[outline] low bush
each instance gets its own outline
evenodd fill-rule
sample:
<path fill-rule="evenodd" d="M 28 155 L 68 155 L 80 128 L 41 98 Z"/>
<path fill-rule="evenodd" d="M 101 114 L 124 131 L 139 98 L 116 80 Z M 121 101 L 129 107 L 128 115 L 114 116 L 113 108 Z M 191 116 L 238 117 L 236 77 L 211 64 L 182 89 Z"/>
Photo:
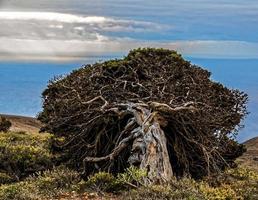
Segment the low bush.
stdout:
<path fill-rule="evenodd" d="M 90 177 L 89 178 L 85 183 L 85 181 L 81 181 L 79 185 L 79 191 L 81 191 L 90 190 L 99 192 L 116 191 L 119 186 L 118 185 L 116 179 L 112 174 L 104 172 L 99 172 Z"/>
<path fill-rule="evenodd" d="M 3 184 L 5 184 L 10 183 L 14 181 L 14 178 L 9 175 L 8 174 L 4 172 L 0 172 L 0 185 Z"/>
<path fill-rule="evenodd" d="M 52 165 L 52 160 L 53 156 L 50 151 L 50 142 L 51 134 L 27 134 L 23 132 L 8 132 L 0 134 L 0 171 L 5 173 L 17 180 L 19 180 L 35 172 L 44 170 L 50 168 Z"/>
<path fill-rule="evenodd" d="M 75 186 L 79 181 L 79 174 L 76 172 L 63 167 L 59 167 L 54 169 L 50 171 L 48 170 L 34 175 L 20 182 L 7 185 L 0 186 L 0 200 L 37 200 L 48 199 L 53 198 L 58 195 L 65 192 L 71 192 Z"/>
<path fill-rule="evenodd" d="M 152 185 L 146 186 L 131 190 L 129 190 L 122 195 L 123 199 L 126 200 L 137 200 L 164 199 L 179 200 L 183 199 L 192 200 L 201 200 L 205 199 L 204 195 L 200 192 L 196 186 L 196 182 L 195 181 L 191 179 L 184 178 L 180 180 L 171 180 L 171 182 L 167 184 L 159 185 Z"/>
<path fill-rule="evenodd" d="M 123 173 L 118 173 L 116 181 L 121 185 L 126 186 L 130 188 L 132 187 L 137 188 L 141 186 L 146 186 L 146 184 L 148 184 L 145 180 L 147 179 L 145 179 L 147 176 L 147 171 L 142 169 L 139 169 L 135 167 L 131 166 L 132 167 L 127 168 L 125 172 Z"/>
<path fill-rule="evenodd" d="M 12 124 L 11 123 L 11 122 L 4 117 L 1 117 L 0 115 L 0 132 L 7 132 L 10 128 Z"/>
<path fill-rule="evenodd" d="M 113 176 L 112 174 L 104 172 L 99 172 L 89 177 L 87 181 L 82 181 L 80 184 L 80 191 L 87 190 L 91 189 L 90 190 L 102 193 L 103 192 L 117 192 L 133 188 L 137 188 L 141 186 L 145 186 L 146 183 L 142 180 L 147 177 L 147 174 L 145 170 L 140 170 L 135 167 L 128 167 L 124 173 L 120 173 L 116 176 Z"/>

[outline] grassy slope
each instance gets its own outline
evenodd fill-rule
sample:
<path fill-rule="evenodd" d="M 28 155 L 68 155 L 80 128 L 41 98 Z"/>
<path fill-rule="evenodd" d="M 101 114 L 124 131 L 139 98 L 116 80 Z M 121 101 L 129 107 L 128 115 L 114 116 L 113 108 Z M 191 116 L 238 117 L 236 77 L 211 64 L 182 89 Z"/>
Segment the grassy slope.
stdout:
<path fill-rule="evenodd" d="M 42 199 L 56 196 L 56 199 L 66 199 L 64 200 L 82 199 L 142 199 L 142 197 L 147 195 L 149 199 L 162 199 L 173 198 L 170 196 L 179 195 L 179 196 L 172 199 L 178 199 L 179 197 L 183 199 L 203 199 L 202 197 L 198 198 L 191 197 L 183 198 L 184 195 L 189 196 L 189 194 L 195 196 L 195 194 L 199 195 L 195 190 L 201 186 L 204 193 L 213 199 L 214 195 L 216 195 L 220 198 L 228 193 L 232 192 L 232 189 L 227 187 L 227 185 L 223 186 L 218 189 L 211 188 L 206 185 L 199 184 L 193 187 L 194 183 L 187 181 L 173 183 L 179 188 L 192 188 L 187 191 L 187 189 L 174 189 L 170 191 L 163 187 L 146 188 L 140 189 L 134 194 L 133 192 L 125 193 L 120 196 L 105 193 L 106 197 L 100 196 L 95 192 L 99 189 L 95 189 L 81 194 L 70 192 L 78 187 L 78 184 L 73 185 L 73 181 L 76 181 L 77 172 L 57 170 L 58 171 L 53 171 L 47 172 L 38 177 L 32 178 L 24 182 L 15 183 L 10 185 L 2 185 L 0 188 L 0 197 L 7 200 L 16 198 L 24 200 L 31 199 Z M 23 131 L 29 133 L 21 137 L 26 138 L 25 136 L 32 137 L 43 137 L 44 135 L 38 134 L 41 124 L 34 118 L 19 116 L 4 115 L 14 124 L 11 128 L 12 131 Z M 237 160 L 240 166 L 251 168 L 258 171 L 258 160 L 255 159 L 258 157 L 258 137 L 247 141 L 245 143 L 247 150 L 247 152 Z M 237 176 L 241 176 L 237 184 L 233 184 L 233 187 L 236 187 L 236 190 L 243 188 L 250 187 L 246 181 L 242 181 L 242 178 L 245 177 L 248 172 L 241 173 L 237 172 Z M 224 198 L 227 199 L 238 199 L 236 198 Z M 15 133 L 9 133 L 15 136 Z M 61 193 L 61 195 L 57 195 L 56 193 Z M 256 197 L 249 199 L 255 199 Z"/>
<path fill-rule="evenodd" d="M 22 116 L 10 115 L 8 115 L 0 114 L 0 116 L 2 116 L 6 118 L 11 121 L 12 125 L 11 129 L 9 130 L 14 131 L 22 131 L 30 133 L 37 133 L 39 130 L 41 126 L 41 123 L 37 120 L 35 118 Z"/>
<path fill-rule="evenodd" d="M 258 137 L 256 137 L 254 138 L 249 140 L 245 142 L 244 143 L 247 149 L 243 156 L 242 156 L 238 159 L 238 163 L 242 166 L 247 167 L 249 167 L 257 171 L 258 173 Z"/>

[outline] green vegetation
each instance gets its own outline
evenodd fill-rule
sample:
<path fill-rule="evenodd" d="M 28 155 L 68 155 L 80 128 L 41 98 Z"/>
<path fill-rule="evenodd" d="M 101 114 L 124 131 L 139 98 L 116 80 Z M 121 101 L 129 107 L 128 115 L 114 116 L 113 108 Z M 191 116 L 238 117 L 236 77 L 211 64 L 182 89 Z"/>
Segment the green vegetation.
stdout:
<path fill-rule="evenodd" d="M 115 175 L 105 172 L 99 172 L 85 179 L 81 178 L 81 174 L 64 166 L 54 167 L 55 163 L 52 159 L 57 157 L 51 153 L 51 147 L 52 135 L 46 133 L 42 134 L 37 133 L 33 134 L 28 134 L 24 132 L 2 132 L 0 135 L 0 146 L 1 150 L 0 155 L 1 166 L 0 177 L 0 200 L 37 200 L 54 198 L 73 199 L 73 198 L 93 194 L 104 198 L 111 193 L 118 199 L 179 199 L 214 200 L 219 199 L 232 200 L 257 199 L 258 195 L 258 173 L 250 169 L 241 167 L 227 170 L 215 178 L 211 177 L 198 181 L 189 178 L 173 179 L 168 184 L 150 184 L 146 179 L 147 175 L 146 171 L 135 167 L 129 167 L 122 173 Z"/>
<path fill-rule="evenodd" d="M 36 173 L 36 174 L 28 178 L 23 181 L 11 184 L 5 185 L 0 186 L 0 200 L 36 200 L 49 199 L 55 196 L 64 192 L 71 192 L 76 183 L 78 183 L 79 177 L 78 173 L 65 168 L 59 167 L 61 168 L 55 168 L 50 171 L 48 170 L 40 173 Z"/>
<path fill-rule="evenodd" d="M 204 200 L 202 199 L 213 200 L 222 199 L 226 200 L 257 199 L 258 195 L 258 172 L 254 171 L 251 169 L 243 168 L 239 167 L 234 169 L 227 170 L 218 177 L 211 180 L 196 181 L 189 178 L 183 178 L 178 180 L 174 179 L 167 184 L 157 185 L 153 185 L 143 182 L 143 178 L 147 174 L 141 170 L 140 171 L 135 168 L 128 169 L 125 173 L 118 174 L 116 178 L 110 174 L 101 172 L 94 175 L 86 182 L 86 185 L 93 186 L 93 191 L 111 191 L 119 192 L 119 198 L 124 199 L 147 199 L 145 200 L 154 199 L 189 199 Z"/>
<path fill-rule="evenodd" d="M 90 176 L 86 182 L 82 181 L 80 185 L 80 188 L 86 190 L 84 189 L 89 189 L 93 191 L 106 192 L 115 192 L 122 191 L 127 189 L 136 188 L 143 186 L 147 186 L 144 180 L 147 176 L 147 175 L 146 171 L 139 169 L 135 167 L 128 167 L 124 173 L 120 173 L 116 176 L 113 176 L 112 174 L 104 172 L 99 172 L 95 174 L 92 176 Z"/>
<path fill-rule="evenodd" d="M 10 128 L 12 124 L 11 123 L 11 122 L 4 117 L 1 117 L 0 115 L 0 133 L 2 131 L 3 132 L 7 132 Z"/>
<path fill-rule="evenodd" d="M 9 184 L 0 185 L 0 200 L 37 200 L 55 198 L 61 197 L 66 200 L 74 199 L 71 197 L 80 197 L 95 193 L 97 197 L 105 198 L 109 194 L 105 192 L 112 192 L 116 199 L 130 200 L 137 199 L 141 200 L 164 199 L 179 200 L 177 199 L 196 200 L 243 200 L 247 199 L 252 200 L 256 200 L 258 196 L 258 173 L 249 169 L 245 169 L 239 168 L 228 170 L 217 178 L 216 185 L 212 185 L 208 180 L 198 181 L 188 178 L 183 178 L 178 180 L 174 179 L 166 184 L 149 184 L 143 181 L 146 174 L 146 172 L 134 168 L 130 168 L 116 176 L 105 172 L 99 172 L 85 180 L 81 178 L 79 173 L 64 167 L 58 167 L 51 170 L 47 170 L 33 175 L 20 182 Z"/>
<path fill-rule="evenodd" d="M 50 151 L 50 142 L 51 134 L 28 134 L 24 132 L 2 132 L 0 135 L 0 183 L 10 182 L 12 180 L 19 180 L 35 172 L 45 170 L 52 166 L 52 160 L 53 156 Z"/>

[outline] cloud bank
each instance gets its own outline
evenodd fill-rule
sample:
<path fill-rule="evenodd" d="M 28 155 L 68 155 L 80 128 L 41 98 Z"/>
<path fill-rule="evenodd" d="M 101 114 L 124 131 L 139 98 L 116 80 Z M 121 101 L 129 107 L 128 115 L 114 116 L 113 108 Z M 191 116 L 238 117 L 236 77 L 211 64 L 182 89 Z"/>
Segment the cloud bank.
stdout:
<path fill-rule="evenodd" d="M 123 19 L 101 16 L 89 16 L 74 14 L 51 12 L 34 12 L 0 11 L 0 19 L 1 23 L 0 36 L 0 60 L 41 60 L 58 61 L 60 62 L 86 59 L 87 57 L 98 56 L 124 54 L 131 49 L 141 47 L 159 47 L 173 49 L 177 50 L 183 54 L 194 57 L 221 58 L 258 58 L 258 43 L 247 42 L 243 41 L 213 40 L 170 41 L 162 40 L 146 40 L 130 37 L 132 33 L 139 36 L 148 32 L 152 33 L 165 31 L 174 28 L 169 26 L 161 24 L 145 21 Z"/>
<path fill-rule="evenodd" d="M 212 58 L 237 58 L 241 59 L 246 58 L 258 58 L 258 44 L 248 43 L 249 42 L 229 41 L 190 41 L 160 42 L 152 42 L 132 40 L 123 38 L 106 38 L 102 39 L 103 36 L 98 36 L 98 38 L 94 40 L 83 41 L 79 40 L 45 40 L 11 39 L 0 39 L 1 46 L 0 49 L 0 60 L 8 60 L 12 59 L 17 60 L 45 60 L 61 62 L 67 61 L 82 60 L 92 57 L 108 56 L 125 54 L 131 49 L 141 47 L 153 47 L 174 49 L 185 55 L 193 57 Z"/>

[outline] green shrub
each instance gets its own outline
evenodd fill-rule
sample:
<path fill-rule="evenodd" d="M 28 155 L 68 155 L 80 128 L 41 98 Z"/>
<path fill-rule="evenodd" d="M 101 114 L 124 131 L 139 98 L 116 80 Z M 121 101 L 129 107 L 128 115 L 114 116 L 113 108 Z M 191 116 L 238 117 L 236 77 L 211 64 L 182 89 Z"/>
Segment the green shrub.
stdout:
<path fill-rule="evenodd" d="M 2 131 L 3 132 L 7 132 L 10 128 L 12 124 L 11 123 L 11 122 L 4 117 L 1 117 L 0 115 L 0 133 Z"/>
<path fill-rule="evenodd" d="M 240 199 L 254 199 L 252 200 L 258 199 L 258 172 L 248 168 L 234 168 L 236 169 L 231 169 L 226 172 L 226 175 L 234 177 L 229 180 L 227 180 L 226 184 L 230 185 L 230 186 L 235 192 L 239 200 Z"/>
<path fill-rule="evenodd" d="M 10 183 L 14 181 L 14 178 L 7 174 L 8 173 L 0 172 L 0 185 L 3 184 Z"/>
<path fill-rule="evenodd" d="M 147 176 L 147 171 L 142 169 L 139 169 L 135 167 L 131 166 L 132 167 L 127 168 L 125 172 L 123 173 L 118 174 L 117 177 L 116 182 L 122 185 L 129 187 L 136 187 L 134 188 L 141 186 L 145 186 L 146 182 L 145 183 Z"/>
<path fill-rule="evenodd" d="M 150 200 L 154 199 L 156 200 L 161 199 L 159 200 L 166 199 L 177 200 L 181 199 L 190 200 L 204 200 L 205 198 L 203 194 L 199 192 L 196 186 L 196 182 L 194 180 L 190 179 L 183 179 L 181 180 L 173 180 L 169 183 L 168 184 L 156 185 L 150 185 L 142 187 L 137 188 L 139 189 L 129 190 L 130 191 L 124 193 L 123 195 L 123 199 L 128 200 L 133 200 L 131 199 L 140 200 Z"/>
<path fill-rule="evenodd" d="M 0 170 L 5 172 L 9 174 L 9 175 L 18 179 L 25 177 L 34 172 L 43 170 L 52 167 L 52 161 L 53 155 L 51 154 L 49 146 L 51 135 L 47 134 L 27 134 L 23 132 L 8 132 L 0 134 Z"/>
<path fill-rule="evenodd" d="M 131 190 L 123 194 L 123 199 L 175 199 L 183 199 L 218 200 L 254 200 L 258 199 L 258 173 L 250 169 L 244 168 L 234 168 L 236 169 L 231 169 L 222 174 L 221 175 L 216 186 L 211 186 L 208 181 L 203 181 L 205 180 L 199 182 L 189 178 L 185 178 L 178 180 L 172 180 L 169 184 L 165 185 L 152 185 L 139 187 L 138 189 Z"/>
<path fill-rule="evenodd" d="M 101 192 L 116 192 L 121 191 L 127 189 L 136 188 L 144 185 L 144 180 L 147 176 L 147 174 L 145 170 L 141 170 L 136 168 L 137 167 L 128 167 L 124 173 L 120 173 L 116 176 L 113 176 L 112 174 L 104 172 L 99 172 L 89 177 L 89 178 L 86 182 L 82 181 L 79 186 L 80 190 L 81 191 L 86 189 L 87 190 L 89 189 L 94 191 Z"/>
<path fill-rule="evenodd" d="M 0 187 L 0 196 L 2 200 L 16 199 L 20 199 L 22 198 L 17 198 L 17 197 L 21 191 L 21 188 L 19 186 L 22 184 L 13 184 L 9 185 L 5 185 Z"/>
<path fill-rule="evenodd" d="M 26 181 L 34 184 L 37 188 L 41 194 L 55 193 L 55 191 L 71 189 L 72 188 L 71 186 L 76 184 L 80 181 L 80 177 L 78 173 L 72 170 L 68 169 L 64 167 L 59 167 L 51 170 L 47 170 L 43 172 L 38 173 L 26 179 Z"/>
<path fill-rule="evenodd" d="M 252 200 L 258 199 L 258 173 L 250 169 L 244 168 L 236 168 L 234 169 L 229 169 L 218 178 L 216 186 L 211 186 L 205 181 L 199 182 L 201 183 L 196 183 L 196 187 L 198 188 L 199 192 L 203 194 L 204 195 L 206 199 L 213 200 L 221 199 L 222 200 L 243 200 L 248 199 Z"/>
<path fill-rule="evenodd" d="M 112 174 L 104 172 L 100 172 L 95 174 L 94 175 L 89 177 L 89 179 L 85 182 L 80 184 L 80 190 L 84 189 L 85 190 L 90 189 L 99 192 L 108 191 L 112 191 L 116 190 L 116 184 L 117 186 L 116 179 Z"/>
<path fill-rule="evenodd" d="M 64 192 L 71 192 L 73 188 L 79 181 L 79 174 L 76 172 L 63 167 L 59 167 L 54 169 L 50 171 L 48 170 L 30 177 L 23 181 L 22 182 L 5 185 L 0 186 L 0 200 L 36 200 L 49 199 L 60 194 Z"/>

